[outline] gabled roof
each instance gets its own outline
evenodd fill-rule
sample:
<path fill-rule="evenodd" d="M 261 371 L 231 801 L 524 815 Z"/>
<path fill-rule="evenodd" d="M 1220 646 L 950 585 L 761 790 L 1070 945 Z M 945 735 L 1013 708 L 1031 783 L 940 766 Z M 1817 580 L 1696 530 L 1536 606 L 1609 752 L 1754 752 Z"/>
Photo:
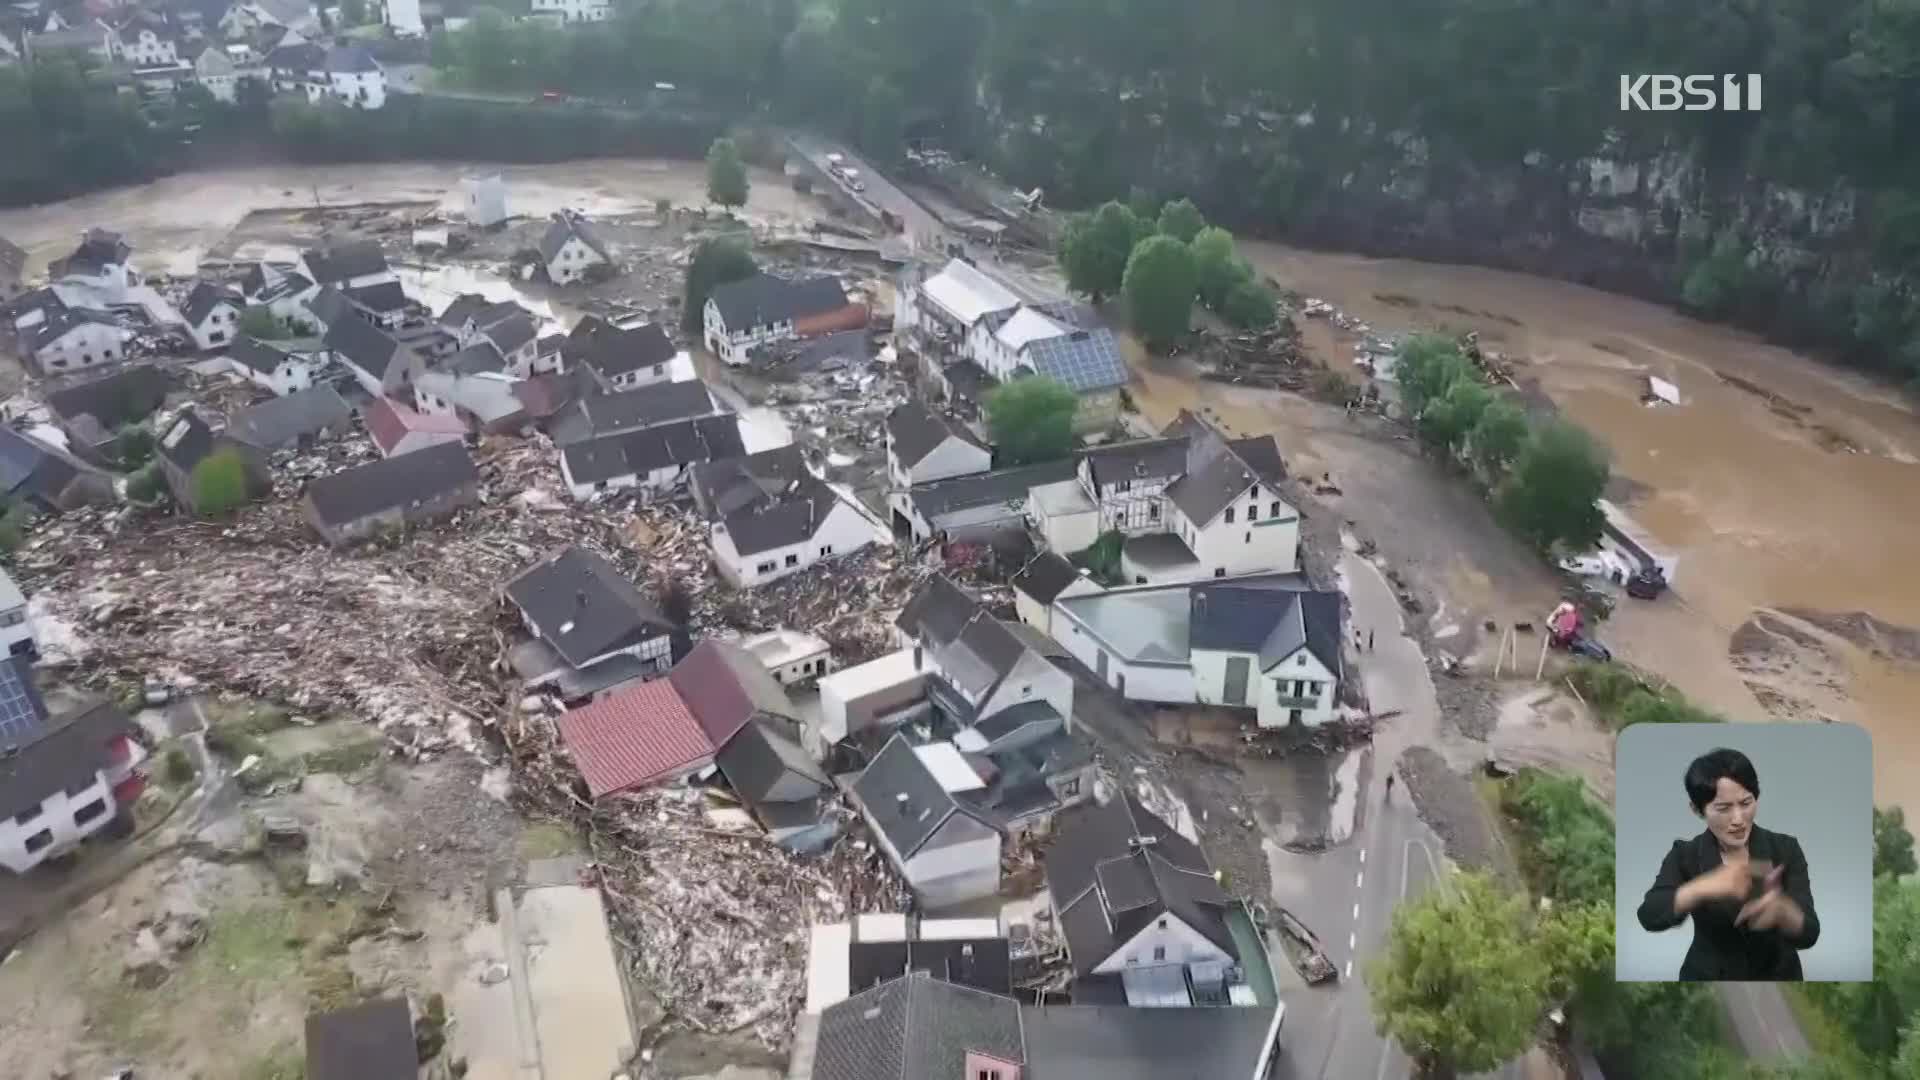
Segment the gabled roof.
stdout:
<path fill-rule="evenodd" d="M 1021 1016 L 1029 1063 L 1022 1080 L 1250 1080 L 1268 1058 L 1270 1040 L 1276 1033 L 1276 1006 L 1244 1007 L 1185 1007 L 1138 1008 L 1121 1005 L 1075 1005 L 1067 1006 L 1022 1006 Z"/>
<path fill-rule="evenodd" d="M 432 499 L 479 481 L 478 470 L 463 444 L 456 441 L 431 446 L 417 451 L 344 470 L 309 482 L 306 491 L 321 521 L 333 526 L 357 521 L 386 510 L 404 507 L 413 502 Z"/>
<path fill-rule="evenodd" d="M 906 940 L 854 941 L 849 944 L 847 960 L 850 993 L 858 993 L 900 978 L 907 972 L 922 972 L 939 981 L 997 994 L 1012 993 L 1011 943 L 1004 937 L 976 938 L 921 937 Z"/>
<path fill-rule="evenodd" d="M 663 678 L 622 689 L 592 703 L 563 714 L 558 721 L 561 736 L 595 798 L 656 783 L 712 758 L 714 747 L 674 686 Z"/>
<path fill-rule="evenodd" d="M 244 299 L 226 287 L 203 281 L 194 286 L 180 310 L 190 326 L 200 326 L 219 304 L 225 303 L 237 309 L 244 306 Z"/>
<path fill-rule="evenodd" d="M 134 723 L 112 703 L 99 703 L 37 725 L 22 727 L 17 734 L 0 736 L 0 745 L 12 750 L 0 756 L 0 819 L 8 819 L 106 768 L 111 760 L 109 745 L 114 738 L 132 734 Z"/>
<path fill-rule="evenodd" d="M 83 416 L 92 416 L 108 436 L 120 427 L 143 419 L 160 406 L 172 384 L 165 372 L 150 365 L 134 365 L 110 375 L 48 394 L 48 404 L 55 414 L 71 422 Z"/>
<path fill-rule="evenodd" d="M 1214 433 L 1192 437 L 1187 472 L 1167 488 L 1167 497 L 1198 527 L 1204 527 L 1240 496 L 1260 480 L 1252 468 Z"/>
<path fill-rule="evenodd" d="M 370 1001 L 333 1012 L 309 1015 L 306 1024 L 306 1080 L 414 1080 L 418 1072 L 418 1054 L 409 1007 L 405 997 L 391 997 Z"/>
<path fill-rule="evenodd" d="M 801 447 L 791 444 L 751 454 L 720 459 L 696 466 L 692 471 L 689 486 L 698 508 L 710 520 L 720 520 L 791 489 L 810 477 Z"/>
<path fill-rule="evenodd" d="M 323 340 L 326 347 L 344 360 L 376 380 L 383 380 L 389 367 L 402 347 L 394 337 L 363 319 L 350 315 L 331 321 Z"/>
<path fill-rule="evenodd" d="M 341 289 L 348 300 L 365 310 L 378 314 L 389 314 L 404 310 L 408 304 L 408 298 L 403 286 L 397 281 L 386 281 L 369 285 Z"/>
<path fill-rule="evenodd" d="M 190 472 L 213 451 L 215 443 L 214 433 L 192 408 L 185 408 L 166 426 L 160 430 L 155 450 L 163 458 L 181 470 Z"/>
<path fill-rule="evenodd" d="M 82 241 L 72 254 L 50 265 L 50 277 L 57 278 L 73 274 L 90 276 L 99 274 L 111 265 L 126 265 L 132 250 L 120 233 L 100 228 L 90 228 L 83 235 Z M 100 31 L 95 30 L 96 39 Z"/>
<path fill-rule="evenodd" d="M 233 360 L 262 375 L 270 375 L 279 369 L 281 365 L 294 357 L 273 345 L 242 334 L 234 339 L 228 350 L 228 356 Z"/>
<path fill-rule="evenodd" d="M 944 574 L 936 572 L 910 598 L 895 624 L 929 651 L 945 679 L 976 704 L 986 701 L 1029 651 L 1023 641 L 973 597 Z"/>
<path fill-rule="evenodd" d="M 1056 826 L 1056 839 L 1045 858 L 1048 887 L 1065 934 L 1075 974 L 1086 974 L 1161 915 L 1170 912 L 1232 957 L 1240 953 L 1222 917 L 1232 900 L 1220 887 L 1200 848 L 1147 809 L 1129 792 L 1105 805 L 1084 805 L 1067 812 Z"/>
<path fill-rule="evenodd" d="M 303 255 L 303 262 L 320 285 L 337 284 L 354 278 L 386 272 L 389 268 L 386 258 L 378 244 L 371 241 L 360 241 L 307 250 Z M 319 46 L 302 45 L 291 47 L 297 50 L 312 50 L 316 62 L 301 70 L 318 69 Z M 273 60 L 287 49 L 277 49 L 268 62 L 273 66 L 282 66 Z"/>
<path fill-rule="evenodd" d="M 1239 586 L 1229 583 L 1195 583 L 1190 594 L 1189 643 L 1193 649 L 1256 653 L 1262 673 L 1306 647 L 1336 677 L 1342 672 L 1340 593 Z"/>
<path fill-rule="evenodd" d="M 368 50 L 358 46 L 337 46 L 327 51 L 325 61 L 325 69 L 332 73 L 370 73 L 380 71 L 380 66 Z"/>
<path fill-rule="evenodd" d="M 979 602 L 944 573 L 936 573 L 927 579 L 909 598 L 896 620 L 898 628 L 923 643 L 945 643 L 956 639 L 969 621 L 981 610 Z"/>
<path fill-rule="evenodd" d="M 583 440 L 564 447 L 561 453 L 569 475 L 579 485 L 692 465 L 744 453 L 738 421 L 731 413 Z"/>
<path fill-rule="evenodd" d="M 270 69 L 297 72 L 303 75 L 325 69 L 326 50 L 318 45 L 302 41 L 294 44 L 282 44 L 272 49 L 265 57 L 265 63 Z M 322 275 L 322 282 L 341 280 L 345 277 L 330 277 Z M 319 274 L 319 268 L 315 266 L 315 272 Z"/>
<path fill-rule="evenodd" d="M 937 980 L 918 970 L 852 996 L 828 1008 L 821 1014 L 812 1080 L 974 1080 L 964 1076 L 968 1052 L 980 1053 L 1017 1067 L 1026 1062 L 1020 1006 L 1011 998 Z M 1036 1072 L 1024 1072 L 1030 1080 L 1047 1080 Z"/>
<path fill-rule="evenodd" d="M 518 383 L 504 374 L 496 373 L 462 375 L 449 371 L 427 371 L 414 382 L 416 393 L 429 394 L 453 405 L 462 419 L 469 414 L 482 425 L 496 425 L 506 421 L 523 421 L 527 415 L 526 403 L 514 392 Z"/>
<path fill-rule="evenodd" d="M 461 350 L 444 361 L 444 370 L 455 374 L 468 375 L 505 372 L 505 363 L 500 351 L 493 343 L 483 340 Z"/>
<path fill-rule="evenodd" d="M 581 321 L 568 336 L 562 351 L 567 360 L 588 365 L 608 379 L 671 362 L 678 351 L 663 328 L 651 323 L 624 330 L 610 325 L 601 320 L 590 317 Z"/>
<path fill-rule="evenodd" d="M 466 435 L 466 426 L 457 416 L 427 413 L 412 409 L 383 396 L 374 399 L 362 407 L 362 418 L 370 437 L 383 454 L 391 454 L 409 434 Z"/>
<path fill-rule="evenodd" d="M 736 549 L 743 557 L 804 542 L 815 535 L 840 501 L 839 496 L 825 483 L 808 476 L 790 489 L 726 516 L 722 522 Z"/>
<path fill-rule="evenodd" d="M 887 416 L 886 429 L 897 457 L 903 466 L 911 469 L 949 439 L 956 438 L 978 448 L 980 444 L 966 429 L 949 424 L 917 401 L 911 400 L 896 407 Z"/>
<path fill-rule="evenodd" d="M 1056 597 L 1081 576 L 1078 569 L 1058 553 L 1049 550 L 1039 552 L 1009 582 L 1013 588 L 1043 605 L 1050 605 Z"/>
<path fill-rule="evenodd" d="M 568 240 L 576 237 L 604 259 L 611 260 L 611 255 L 603 242 L 583 217 L 565 212 L 555 214 L 540 242 L 539 249 L 543 261 L 550 263 L 557 257 Z"/>
<path fill-rule="evenodd" d="M 737 795 L 756 809 L 767 802 L 805 802 L 833 792 L 832 781 L 799 744 L 795 723 L 782 717 L 757 715 L 731 738 L 716 756 L 716 763 Z"/>
<path fill-rule="evenodd" d="M 79 327 L 87 325 L 97 325 L 122 329 L 117 320 L 105 312 L 84 308 L 69 308 L 64 306 L 56 310 L 52 310 L 41 323 L 29 330 L 27 337 L 27 348 L 36 352 L 52 344 Z"/>
<path fill-rule="evenodd" d="M 666 680 L 685 701 L 712 748 L 722 748 L 757 713 L 787 716 L 794 710 L 784 689 L 751 653 L 731 643 L 708 639 L 701 642 L 674 666 Z"/>
<path fill-rule="evenodd" d="M 458 295 L 438 317 L 438 321 L 444 326 L 457 330 L 464 326 L 467 322 L 489 306 L 489 301 L 480 293 L 463 293 Z"/>
<path fill-rule="evenodd" d="M 502 353 L 510 353 L 535 340 L 538 330 L 532 318 L 524 312 L 516 310 L 505 317 L 486 325 L 482 331 L 486 339 L 492 342 Z"/>
<path fill-rule="evenodd" d="M 957 511 L 977 509 L 998 505 L 1006 507 L 1010 516 L 1023 506 L 1032 487 L 1073 479 L 1075 464 L 1070 458 L 952 478 L 915 485 L 909 490 L 909 497 L 916 510 L 938 529 L 938 517 Z"/>
<path fill-rule="evenodd" d="M 984 837 L 992 831 L 975 812 L 954 798 L 903 733 L 896 733 L 852 784 L 852 791 L 902 860 L 911 859 L 954 815 L 965 815 L 974 827 L 957 831 L 954 840 Z"/>
<path fill-rule="evenodd" d="M 820 276 L 789 280 L 760 272 L 751 277 L 719 286 L 709 295 L 728 329 L 736 333 L 750 327 L 771 324 L 836 311 L 849 305 L 844 288 L 838 277 Z"/>
<path fill-rule="evenodd" d="M 721 411 L 706 383 L 696 380 L 682 382 L 658 383 L 632 390 L 593 394 L 582 398 L 573 406 L 581 418 L 576 425 L 592 435 L 608 435 L 713 415 Z"/>
<path fill-rule="evenodd" d="M 276 448 L 324 430 L 343 431 L 351 425 L 352 408 L 332 385 L 322 384 L 263 402 L 237 412 L 230 417 L 227 433 L 237 440 L 262 449 Z"/>
<path fill-rule="evenodd" d="M 1020 305 L 1019 297 L 997 280 L 965 261 L 955 259 L 921 285 L 921 292 L 963 325 L 970 327 L 981 318 L 993 313 L 1008 311 Z"/>
<path fill-rule="evenodd" d="M 1092 329 L 1073 329 L 1058 335 L 1035 338 L 1025 343 L 1021 354 L 1026 364 L 1038 375 L 1058 382 L 1077 393 L 1125 386 L 1131 379 L 1115 335 L 1108 329 L 1100 327 Z"/>
<path fill-rule="evenodd" d="M 541 637 L 575 668 L 585 666 L 593 659 L 670 633 L 676 628 L 666 616 L 604 557 L 580 547 L 569 547 L 531 566 L 506 584 L 506 594 L 539 629 Z"/>
<path fill-rule="evenodd" d="M 1130 441 L 1084 450 L 1080 455 L 1090 469 L 1096 489 L 1118 482 L 1177 478 L 1184 474 L 1187 461 L 1187 440 L 1183 438 L 1157 438 Z"/>
<path fill-rule="evenodd" d="M 69 458 L 52 447 L 9 427 L 0 426 L 0 492 L 11 498 L 31 497 L 48 507 L 56 506 L 64 492 L 80 470 Z"/>
<path fill-rule="evenodd" d="M 362 321 L 357 314 L 356 310 L 343 291 L 336 284 L 328 284 L 318 288 L 314 296 L 306 302 L 307 309 L 323 326 L 331 329 L 336 323 L 344 321 Z"/>

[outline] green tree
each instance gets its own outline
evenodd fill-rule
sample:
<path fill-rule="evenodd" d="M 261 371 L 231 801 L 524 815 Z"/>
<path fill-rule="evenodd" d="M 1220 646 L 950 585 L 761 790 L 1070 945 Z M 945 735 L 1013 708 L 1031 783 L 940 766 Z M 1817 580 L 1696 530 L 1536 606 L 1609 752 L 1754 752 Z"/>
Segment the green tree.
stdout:
<path fill-rule="evenodd" d="M 195 466 L 189 477 L 189 489 L 195 510 L 204 517 L 225 517 L 249 499 L 249 481 L 245 461 L 237 450 L 228 447 L 214 451 Z"/>
<path fill-rule="evenodd" d="M 746 205 L 750 183 L 736 144 L 731 139 L 723 137 L 712 142 L 707 155 L 707 193 L 709 200 L 729 210 Z"/>
<path fill-rule="evenodd" d="M 1519 407 L 1504 397 L 1498 397 L 1487 405 L 1468 437 L 1471 455 L 1482 476 L 1491 482 L 1499 479 L 1523 448 L 1529 431 L 1525 414 Z"/>
<path fill-rule="evenodd" d="M 1121 290 L 1139 226 L 1137 218 L 1126 206 L 1117 202 L 1108 202 L 1089 215 L 1077 215 L 1069 221 L 1062 234 L 1060 256 L 1069 287 L 1077 292 L 1087 294 L 1096 304 Z"/>
<path fill-rule="evenodd" d="M 1419 417 L 1417 427 L 1422 438 L 1430 447 L 1456 454 L 1494 401 L 1494 393 L 1475 378 L 1463 377 L 1455 380 L 1437 400 L 1431 401 Z"/>
<path fill-rule="evenodd" d="M 291 336 L 287 325 L 279 319 L 265 306 L 252 306 L 243 310 L 237 325 L 237 333 L 259 340 L 275 340 L 287 338 Z"/>
<path fill-rule="evenodd" d="M 132 423 L 121 427 L 116 434 L 115 442 L 121 467 L 125 469 L 136 469 L 144 465 L 152 458 L 155 442 L 153 434 L 143 423 Z"/>
<path fill-rule="evenodd" d="M 1196 275 L 1196 291 L 1199 301 L 1210 310 L 1223 311 L 1234 288 L 1250 281 L 1250 271 L 1236 254 L 1233 235 L 1226 230 L 1216 227 L 1204 227 L 1197 231 L 1191 245 Z"/>
<path fill-rule="evenodd" d="M 1555 970 L 1537 941 L 1534 920 L 1523 898 L 1505 893 L 1482 873 L 1461 873 L 1394 910 L 1384 953 L 1370 964 L 1367 978 L 1376 1026 L 1381 1034 L 1395 1039 L 1413 1060 L 1420 1075 L 1434 1079 L 1490 1071 L 1526 1050 L 1547 1004 Z"/>
<path fill-rule="evenodd" d="M 1902 878 L 1920 871 L 1920 862 L 1916 861 L 1914 836 L 1906 826 L 1903 809 L 1897 806 L 1873 809 L 1872 827 L 1874 845 L 1873 872 L 1876 877 L 1884 876 Z"/>
<path fill-rule="evenodd" d="M 683 329 L 697 337 L 704 333 L 704 308 L 709 295 L 718 286 L 750 277 L 760 271 L 745 243 L 733 237 L 715 237 L 702 242 L 689 262 L 686 274 L 683 314 Z"/>
<path fill-rule="evenodd" d="M 877 76 L 869 83 L 861 107 L 860 148 L 882 165 L 899 159 L 904 143 L 904 120 L 905 100 L 898 88 L 884 78 Z"/>
<path fill-rule="evenodd" d="M 1920 1012 L 1920 912 L 1920 882 L 1876 878 L 1873 915 L 1874 981 L 1861 983 L 1808 983 L 1806 991 L 1843 1030 L 1868 1058 L 1885 1062 L 1901 1052 L 1903 1038 Z"/>
<path fill-rule="evenodd" d="M 1131 325 L 1151 348 L 1163 350 L 1188 333 L 1195 290 L 1195 274 L 1193 258 L 1187 245 L 1167 236 L 1155 236 L 1141 242 L 1133 251 L 1125 267 L 1123 283 Z"/>
<path fill-rule="evenodd" d="M 1453 339 L 1437 334 L 1421 334 L 1408 338 L 1400 347 L 1393 374 L 1408 414 L 1417 419 L 1432 402 L 1445 396 L 1454 384 L 1474 377 L 1472 366 Z"/>
<path fill-rule="evenodd" d="M 988 424 L 1002 467 L 1060 459 L 1072 451 L 1075 442 L 1073 423 L 1079 400 L 1069 388 L 1049 378 L 1030 376 L 1017 379 L 990 392 L 985 403 Z"/>
<path fill-rule="evenodd" d="M 1500 494 L 1497 506 L 1510 528 L 1544 552 L 1559 548 L 1575 551 L 1590 548 L 1599 538 L 1604 518 L 1596 504 L 1609 479 L 1609 468 L 1599 448 L 1584 431 L 1568 423 L 1555 421 L 1536 430 L 1521 453 Z"/>
<path fill-rule="evenodd" d="M 1724 315 L 1740 302 L 1750 285 L 1749 246 L 1737 232 L 1727 231 L 1716 238 L 1709 253 L 1690 267 L 1682 284 L 1681 299 L 1684 306 L 1707 315 Z"/>
<path fill-rule="evenodd" d="M 1157 221 L 1157 231 L 1162 235 L 1169 236 L 1183 243 L 1191 243 L 1199 232 L 1208 225 L 1205 218 L 1190 199 L 1183 198 L 1166 203 L 1161 209 Z"/>
<path fill-rule="evenodd" d="M 1221 316 L 1233 326 L 1248 330 L 1264 329 L 1274 324 L 1277 318 L 1276 299 L 1273 293 L 1263 285 L 1247 280 L 1235 285 L 1228 293 L 1220 309 Z"/>

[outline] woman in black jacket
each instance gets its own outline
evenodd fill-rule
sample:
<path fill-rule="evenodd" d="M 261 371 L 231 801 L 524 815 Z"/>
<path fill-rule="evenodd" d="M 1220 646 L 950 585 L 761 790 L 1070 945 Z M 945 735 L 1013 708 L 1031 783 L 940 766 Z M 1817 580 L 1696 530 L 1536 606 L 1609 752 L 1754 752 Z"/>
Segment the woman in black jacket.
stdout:
<path fill-rule="evenodd" d="M 1691 916 L 1695 936 L 1678 973 L 1681 981 L 1721 980 L 1796 981 L 1803 979 L 1800 951 L 1816 944 L 1820 928 L 1811 893 L 1806 858 L 1796 838 L 1761 828 L 1753 821 L 1761 788 L 1751 761 L 1737 750 L 1716 749 L 1692 761 L 1683 778 L 1692 810 L 1705 822 L 1706 830 L 1691 839 L 1675 841 L 1638 910 L 1639 923 L 1651 933 L 1670 929 Z"/>

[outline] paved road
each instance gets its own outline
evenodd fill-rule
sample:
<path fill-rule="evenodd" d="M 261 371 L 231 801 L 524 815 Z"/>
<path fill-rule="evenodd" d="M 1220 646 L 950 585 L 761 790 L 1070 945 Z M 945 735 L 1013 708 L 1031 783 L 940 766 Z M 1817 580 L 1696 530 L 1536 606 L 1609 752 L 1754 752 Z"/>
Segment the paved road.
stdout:
<path fill-rule="evenodd" d="M 901 220 L 905 239 L 917 251 L 930 254 L 942 250 L 947 235 L 945 227 L 928 209 L 913 199 L 869 163 L 847 147 L 805 133 L 791 133 L 789 144 L 823 174 L 828 174 L 827 157 L 830 153 L 842 154 L 846 167 L 858 170 L 866 187 L 864 191 L 854 192 L 842 185 L 848 195 L 879 210 L 891 211 Z"/>

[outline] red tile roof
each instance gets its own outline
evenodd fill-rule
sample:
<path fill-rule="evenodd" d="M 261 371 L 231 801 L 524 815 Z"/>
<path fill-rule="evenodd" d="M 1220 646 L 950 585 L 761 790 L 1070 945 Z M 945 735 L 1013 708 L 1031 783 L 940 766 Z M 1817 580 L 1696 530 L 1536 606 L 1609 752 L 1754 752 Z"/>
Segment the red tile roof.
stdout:
<path fill-rule="evenodd" d="M 466 425 L 455 416 L 421 413 L 384 397 L 378 397 L 364 407 L 363 418 L 370 436 L 383 454 L 390 454 L 407 434 L 418 432 L 465 435 Z"/>
<path fill-rule="evenodd" d="M 562 738 L 587 782 L 592 797 L 647 786 L 710 760 L 716 750 L 670 681 L 660 679 L 620 691 L 562 715 L 558 721 Z"/>

